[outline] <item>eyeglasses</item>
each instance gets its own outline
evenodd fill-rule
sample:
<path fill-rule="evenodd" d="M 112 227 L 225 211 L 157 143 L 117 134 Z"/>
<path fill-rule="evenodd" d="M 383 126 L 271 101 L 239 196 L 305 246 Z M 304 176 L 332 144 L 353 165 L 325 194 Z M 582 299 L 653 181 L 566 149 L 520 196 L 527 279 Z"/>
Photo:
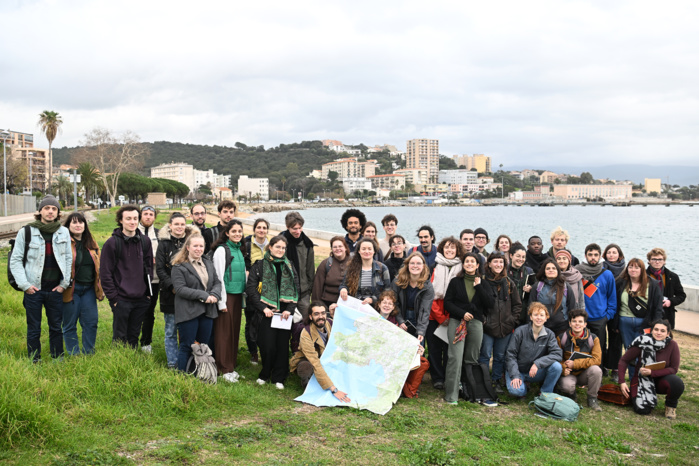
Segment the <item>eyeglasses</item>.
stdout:
<path fill-rule="evenodd" d="M 474 237 L 476 238 L 474 239 L 487 239 L 487 237 L 483 235 L 478 235 Z"/>
<path fill-rule="evenodd" d="M 650 262 L 662 262 L 665 260 L 662 258 L 652 258 L 651 257 Z"/>

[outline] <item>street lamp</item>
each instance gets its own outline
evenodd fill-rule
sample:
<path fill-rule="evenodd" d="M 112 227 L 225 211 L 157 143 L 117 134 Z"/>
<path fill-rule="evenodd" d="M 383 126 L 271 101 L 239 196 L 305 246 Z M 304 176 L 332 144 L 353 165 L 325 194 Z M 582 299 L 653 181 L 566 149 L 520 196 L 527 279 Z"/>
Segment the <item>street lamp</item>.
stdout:
<path fill-rule="evenodd" d="M 0 130 L 0 135 L 2 135 L 3 141 L 3 164 L 4 172 L 3 170 L 4 184 L 3 198 L 4 202 L 4 216 L 7 217 L 7 165 L 6 161 L 7 161 L 6 151 L 7 139 L 10 135 L 9 130 Z"/>

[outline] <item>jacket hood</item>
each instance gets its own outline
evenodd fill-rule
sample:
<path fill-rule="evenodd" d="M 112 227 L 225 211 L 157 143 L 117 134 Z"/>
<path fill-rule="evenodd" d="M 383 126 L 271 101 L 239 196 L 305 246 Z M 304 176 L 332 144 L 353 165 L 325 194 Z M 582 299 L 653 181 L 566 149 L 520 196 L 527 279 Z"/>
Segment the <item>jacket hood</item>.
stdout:
<path fill-rule="evenodd" d="M 168 223 L 163 226 L 159 231 L 158 240 L 171 240 L 171 233 L 170 224 Z M 201 233 L 198 227 L 191 224 L 187 224 L 185 230 L 185 239 L 189 236 L 194 233 Z"/>

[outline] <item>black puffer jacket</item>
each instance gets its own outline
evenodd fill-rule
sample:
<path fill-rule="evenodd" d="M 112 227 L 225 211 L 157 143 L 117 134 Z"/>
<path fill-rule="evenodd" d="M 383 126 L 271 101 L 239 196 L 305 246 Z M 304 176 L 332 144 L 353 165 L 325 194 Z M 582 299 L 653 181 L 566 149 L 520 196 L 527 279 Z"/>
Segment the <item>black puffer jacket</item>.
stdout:
<path fill-rule="evenodd" d="M 158 237 L 158 248 L 156 254 L 156 269 L 160 282 L 160 309 L 162 313 L 174 314 L 175 295 L 173 292 L 173 286 L 171 276 L 172 267 L 171 262 L 176 253 L 182 248 L 187 237 L 194 233 L 199 233 L 199 229 L 193 225 L 186 225 L 184 237 L 180 239 L 171 237 L 170 225 L 166 224 L 159 232 Z"/>
<path fill-rule="evenodd" d="M 508 287 L 506 300 L 502 298 L 504 292 L 499 293 L 495 284 L 491 282 L 490 292 L 494 301 L 494 305 L 489 309 L 487 318 L 483 328 L 483 331 L 490 336 L 496 338 L 502 338 L 512 333 L 519 323 L 522 305 L 518 290 L 513 280 L 508 277 L 507 279 Z"/>

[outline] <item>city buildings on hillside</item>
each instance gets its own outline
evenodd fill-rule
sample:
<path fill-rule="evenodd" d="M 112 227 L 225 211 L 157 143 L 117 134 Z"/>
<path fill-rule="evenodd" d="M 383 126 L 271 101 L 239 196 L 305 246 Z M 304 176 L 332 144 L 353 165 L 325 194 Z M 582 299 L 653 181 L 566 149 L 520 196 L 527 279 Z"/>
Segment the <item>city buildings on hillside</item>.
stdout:
<path fill-rule="evenodd" d="M 465 167 L 466 170 L 476 169 L 477 173 L 488 173 L 492 172 L 492 161 L 491 157 L 480 154 L 474 154 L 473 156 L 465 155 L 460 156 L 456 154 L 452 157 L 458 167 Z"/>
<path fill-rule="evenodd" d="M 416 168 L 426 170 L 430 182 L 433 183 L 437 181 L 439 169 L 439 141 L 435 139 L 412 139 L 407 141 L 406 156 L 406 168 Z"/>
<path fill-rule="evenodd" d="M 405 186 L 406 176 L 402 174 L 397 174 L 392 174 L 376 175 L 365 177 L 372 182 L 371 183 L 372 189 L 404 190 Z"/>
<path fill-rule="evenodd" d="M 238 179 L 238 195 L 245 196 L 251 199 L 269 200 L 269 182 L 268 178 L 250 178 L 246 175 L 241 175 Z"/>
<path fill-rule="evenodd" d="M 543 184 L 544 183 L 553 183 L 557 180 L 562 180 L 567 179 L 568 178 L 564 175 L 560 175 L 550 171 L 545 171 L 540 175 L 539 176 L 539 182 Z"/>
<path fill-rule="evenodd" d="M 343 158 L 323 164 L 321 178 L 325 180 L 329 180 L 329 173 L 332 171 L 336 172 L 340 181 L 346 178 L 365 178 L 374 175 L 378 164 L 376 160 L 372 159 L 360 162 L 356 157 L 351 157 L 347 158 Z"/>
<path fill-rule="evenodd" d="M 0 135 L 0 140 L 6 143 L 7 159 L 12 159 L 19 160 L 27 165 L 28 175 L 26 189 L 30 191 L 37 190 L 45 191 L 48 187 L 49 166 L 52 161 L 48 149 L 43 149 L 34 147 L 34 139 L 33 134 L 7 130 Z"/>
<path fill-rule="evenodd" d="M 396 174 L 405 176 L 405 182 L 410 183 L 414 185 L 428 183 L 429 180 L 427 170 L 422 169 L 418 168 L 405 168 L 403 169 L 395 169 L 393 173 Z"/>
<path fill-rule="evenodd" d="M 163 164 L 151 168 L 151 178 L 162 178 L 177 181 L 187 185 L 192 194 L 202 185 L 209 185 L 212 189 L 222 187 L 229 187 L 231 179 L 230 175 L 219 175 L 214 173 L 213 170 L 204 171 L 195 169 L 191 164 L 183 163 L 173 163 Z"/>

